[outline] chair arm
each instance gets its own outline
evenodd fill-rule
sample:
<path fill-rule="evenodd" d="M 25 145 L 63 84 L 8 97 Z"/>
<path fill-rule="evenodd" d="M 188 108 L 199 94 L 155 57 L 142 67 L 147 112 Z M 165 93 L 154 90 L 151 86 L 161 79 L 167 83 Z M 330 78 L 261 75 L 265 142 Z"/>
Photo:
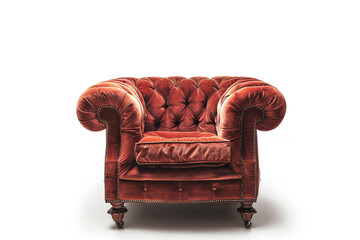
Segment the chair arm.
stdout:
<path fill-rule="evenodd" d="M 256 79 L 248 79 L 250 78 L 236 82 L 227 89 L 218 102 L 217 117 L 217 134 L 222 137 L 231 141 L 231 158 L 230 165 L 235 172 L 242 176 L 242 187 L 241 198 L 247 201 L 256 201 L 259 182 L 259 174 L 257 146 L 257 136 L 256 129 L 265 131 L 274 129 L 279 125 L 284 117 L 286 110 L 286 103 L 282 94 L 274 87 L 266 83 Z"/>
<path fill-rule="evenodd" d="M 108 81 L 102 82 L 87 89 L 80 97 L 77 104 L 77 116 L 81 124 L 87 129 L 93 131 L 100 131 L 106 128 L 107 132 L 106 137 L 105 180 L 105 197 L 106 201 L 114 201 L 118 199 L 118 180 L 134 165 L 134 146 L 142 137 L 144 129 L 144 119 L 145 111 L 143 99 L 141 94 L 135 86 L 135 81 L 131 79 L 116 79 Z"/>

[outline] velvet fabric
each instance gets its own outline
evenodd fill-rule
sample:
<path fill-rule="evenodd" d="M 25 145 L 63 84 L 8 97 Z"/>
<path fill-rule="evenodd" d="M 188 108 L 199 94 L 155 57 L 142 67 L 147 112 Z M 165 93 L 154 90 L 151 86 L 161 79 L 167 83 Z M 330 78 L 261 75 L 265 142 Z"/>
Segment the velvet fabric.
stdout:
<path fill-rule="evenodd" d="M 279 125 L 283 118 L 286 110 L 285 99 L 277 89 L 257 79 L 242 77 L 215 77 L 210 79 L 205 77 L 186 78 L 182 77 L 150 77 L 148 78 L 120 78 L 100 83 L 91 87 L 82 94 L 77 104 L 77 115 L 82 125 L 89 130 L 98 131 L 107 128 L 107 141 L 105 165 L 105 198 L 107 202 L 140 201 L 160 201 L 179 202 L 228 200 L 245 201 L 256 201 L 259 184 L 259 173 L 256 130 L 270 130 Z M 190 132 L 208 132 L 230 141 L 231 154 L 229 164 L 220 167 L 179 169 L 144 168 L 136 164 L 134 150 L 135 145 L 148 131 L 166 131 L 169 136 L 171 131 Z M 211 190 L 214 183 L 220 186 L 221 192 Z M 179 192 L 179 183 L 183 190 Z"/>
<path fill-rule="evenodd" d="M 143 137 L 135 146 L 135 158 L 138 165 L 142 165 L 146 167 L 180 168 L 189 168 L 206 166 L 211 167 L 222 166 L 230 161 L 230 141 L 219 137 L 212 133 L 200 132 L 175 132 L 153 131 L 151 132 L 146 132 Z"/>
<path fill-rule="evenodd" d="M 131 202 L 154 202 L 177 203 L 181 202 L 188 203 L 212 201 L 216 202 L 223 201 L 241 201 L 240 191 L 241 193 L 241 184 L 240 180 L 209 181 L 135 181 L 119 180 L 119 187 L 120 191 L 118 201 Z"/>
<path fill-rule="evenodd" d="M 286 107 L 286 103 L 282 94 L 275 88 L 261 81 L 256 80 L 246 81 L 239 80 L 226 90 L 220 99 L 217 108 L 218 113 L 217 118 L 217 131 L 218 135 L 231 141 L 231 146 L 232 152 L 230 165 L 234 171 L 242 175 L 242 198 L 247 199 L 256 199 L 258 194 L 259 180 L 258 152 L 257 145 L 257 134 L 256 129 L 265 131 L 273 129 L 279 125 L 285 115 Z"/>
<path fill-rule="evenodd" d="M 231 167 L 227 164 L 219 167 L 211 167 L 183 168 L 148 168 L 138 165 L 136 165 L 127 172 L 122 179 L 126 180 L 141 181 L 208 181 L 236 179 L 240 179 L 242 177 L 233 171 Z"/>

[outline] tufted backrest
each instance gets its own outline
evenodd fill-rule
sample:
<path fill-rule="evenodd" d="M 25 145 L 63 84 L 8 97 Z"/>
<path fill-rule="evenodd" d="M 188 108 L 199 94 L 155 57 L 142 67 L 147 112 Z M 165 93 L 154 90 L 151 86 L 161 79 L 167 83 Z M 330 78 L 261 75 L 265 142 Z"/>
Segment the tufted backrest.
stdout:
<path fill-rule="evenodd" d="M 131 80 L 142 94 L 147 113 L 145 119 L 145 132 L 158 130 L 169 131 L 195 131 L 216 133 L 216 123 L 217 105 L 220 98 L 230 85 L 238 81 L 250 81 L 256 79 L 240 77 L 215 77 L 210 79 L 205 77 L 196 77 L 188 78 L 176 76 L 167 78 L 155 77 L 123 79 L 125 81 Z"/>

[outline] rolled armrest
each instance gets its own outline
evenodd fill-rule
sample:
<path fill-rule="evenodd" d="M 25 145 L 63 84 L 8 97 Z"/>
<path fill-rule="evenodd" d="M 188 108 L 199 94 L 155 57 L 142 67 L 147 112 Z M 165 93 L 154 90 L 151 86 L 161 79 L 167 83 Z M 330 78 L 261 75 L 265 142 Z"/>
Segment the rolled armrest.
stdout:
<path fill-rule="evenodd" d="M 131 79 L 114 79 L 97 84 L 87 89 L 80 97 L 77 104 L 77 116 L 81 124 L 87 129 L 93 131 L 102 131 L 106 126 L 99 116 L 99 111 L 104 107 L 113 107 L 120 113 L 122 130 L 129 129 L 143 128 L 142 124 L 144 116 L 144 103 L 141 94 L 134 85 Z"/>
<path fill-rule="evenodd" d="M 218 111 L 217 128 L 219 134 L 222 129 L 240 129 L 241 123 L 243 121 L 244 113 L 247 109 L 254 107 L 260 109 L 262 112 L 256 121 L 256 129 L 265 131 L 274 129 L 279 125 L 284 117 L 286 110 L 286 102 L 284 96 L 274 87 L 262 81 L 255 79 L 249 79 L 251 80 L 237 82 L 228 88 L 221 98 L 218 104 Z"/>
<path fill-rule="evenodd" d="M 114 201 L 118 200 L 118 182 L 134 164 L 134 145 L 141 139 L 144 129 L 144 119 L 145 115 L 144 106 L 144 102 L 141 94 L 135 86 L 136 80 L 129 78 L 121 78 L 102 82 L 89 88 L 81 95 L 77 105 L 77 116 L 81 124 L 87 129 L 93 131 L 99 131 L 107 128 L 106 141 L 105 178 L 105 197 L 106 201 Z"/>
<path fill-rule="evenodd" d="M 243 78 L 231 85 L 219 100 L 217 112 L 217 134 L 222 137 L 231 141 L 231 158 L 230 165 L 235 172 L 242 176 L 241 185 L 241 198 L 250 201 L 256 201 L 259 183 L 257 143 L 257 138 L 256 129 L 267 131 L 276 128 L 281 122 L 285 114 L 286 108 L 286 103 L 282 94 L 274 87 L 257 79 Z"/>

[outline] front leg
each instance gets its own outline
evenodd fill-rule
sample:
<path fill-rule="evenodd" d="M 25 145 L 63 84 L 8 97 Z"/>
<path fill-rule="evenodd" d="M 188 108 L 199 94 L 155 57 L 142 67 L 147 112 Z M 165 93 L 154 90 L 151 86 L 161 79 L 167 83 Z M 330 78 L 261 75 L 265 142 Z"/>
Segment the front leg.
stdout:
<path fill-rule="evenodd" d="M 112 206 L 108 211 L 108 212 L 112 217 L 116 224 L 118 228 L 123 228 L 124 224 L 124 223 L 122 220 L 124 216 L 124 215 L 127 211 L 127 209 L 124 205 L 124 203 L 112 203 L 111 202 Z"/>
<path fill-rule="evenodd" d="M 251 221 L 253 214 L 255 214 L 257 212 L 255 208 L 252 207 L 252 203 L 242 203 L 240 207 L 236 210 L 240 213 L 245 225 L 245 228 L 249 229 L 250 228 L 252 224 Z"/>

